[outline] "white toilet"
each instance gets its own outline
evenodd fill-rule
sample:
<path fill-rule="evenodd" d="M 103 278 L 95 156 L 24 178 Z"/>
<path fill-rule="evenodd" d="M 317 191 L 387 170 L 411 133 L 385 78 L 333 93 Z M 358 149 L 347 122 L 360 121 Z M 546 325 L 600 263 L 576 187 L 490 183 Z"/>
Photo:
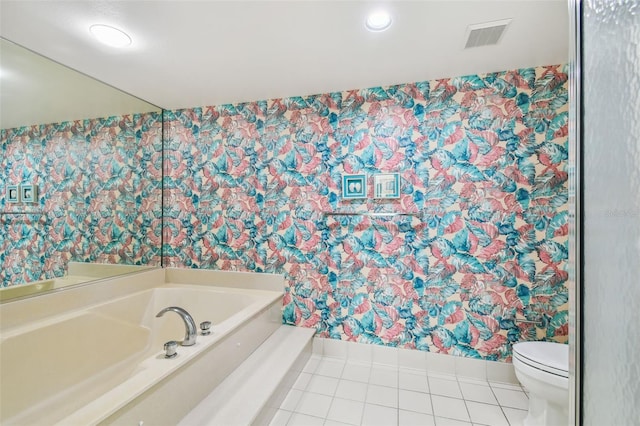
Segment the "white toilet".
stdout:
<path fill-rule="evenodd" d="M 568 345 L 550 342 L 532 341 L 530 342 L 520 342 L 513 345 L 513 363 L 517 378 L 529 393 L 529 409 L 528 414 L 524 421 L 524 426 L 568 426 L 569 393 L 568 388 L 568 372 L 569 360 Z"/>

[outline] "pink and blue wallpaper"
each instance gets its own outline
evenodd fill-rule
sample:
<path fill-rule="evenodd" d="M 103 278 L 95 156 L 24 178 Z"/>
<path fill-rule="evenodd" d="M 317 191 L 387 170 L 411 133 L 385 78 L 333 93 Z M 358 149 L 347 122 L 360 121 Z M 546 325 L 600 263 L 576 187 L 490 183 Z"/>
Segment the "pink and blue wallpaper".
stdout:
<path fill-rule="evenodd" d="M 500 361 L 510 360 L 510 341 L 538 339 L 566 342 L 568 331 L 567 240 L 567 69 L 563 66 L 549 66 L 391 86 L 238 104 L 168 111 L 165 122 L 164 239 L 163 255 L 166 266 L 283 273 L 287 281 L 283 322 L 316 329 L 320 336 Z M 341 175 L 367 173 L 370 195 L 373 175 L 384 172 L 400 173 L 401 198 L 390 200 L 342 200 Z M 333 216 L 330 212 L 413 212 L 417 216 L 369 217 L 365 215 Z M 539 325 L 515 323 L 516 317 L 539 321 Z"/>
<path fill-rule="evenodd" d="M 154 265 L 160 264 L 162 222 L 161 195 L 162 173 L 162 115 L 158 113 L 145 113 L 16 128 L 1 130 L 0 182 L 4 183 L 0 196 L 0 211 L 31 211 L 42 212 L 37 214 L 0 216 L 0 286 L 6 286 L 64 275 L 68 261 Z M 39 186 L 38 204 L 10 204 L 5 201 L 4 185 L 31 183 Z"/>

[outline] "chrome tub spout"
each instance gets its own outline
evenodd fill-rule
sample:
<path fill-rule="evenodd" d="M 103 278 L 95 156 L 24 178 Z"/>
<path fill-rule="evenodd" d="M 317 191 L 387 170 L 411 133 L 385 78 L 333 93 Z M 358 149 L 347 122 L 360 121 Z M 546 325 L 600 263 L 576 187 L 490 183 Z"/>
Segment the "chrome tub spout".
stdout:
<path fill-rule="evenodd" d="M 184 309 L 179 307 L 172 306 L 161 310 L 155 317 L 162 317 L 165 313 L 170 311 L 178 314 L 182 319 L 185 325 L 185 337 L 181 344 L 183 346 L 190 346 L 196 344 L 197 330 L 195 322 L 192 316 Z"/>

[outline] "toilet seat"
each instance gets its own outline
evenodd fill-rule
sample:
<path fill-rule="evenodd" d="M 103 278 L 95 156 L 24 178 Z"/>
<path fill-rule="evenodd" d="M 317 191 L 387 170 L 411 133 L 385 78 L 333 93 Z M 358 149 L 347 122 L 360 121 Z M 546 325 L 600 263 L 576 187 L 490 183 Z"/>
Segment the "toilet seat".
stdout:
<path fill-rule="evenodd" d="M 549 342 L 535 341 L 529 342 L 520 342 L 513 345 L 513 357 L 522 363 L 534 369 L 563 378 L 568 378 L 569 356 L 568 349 L 568 345 Z"/>

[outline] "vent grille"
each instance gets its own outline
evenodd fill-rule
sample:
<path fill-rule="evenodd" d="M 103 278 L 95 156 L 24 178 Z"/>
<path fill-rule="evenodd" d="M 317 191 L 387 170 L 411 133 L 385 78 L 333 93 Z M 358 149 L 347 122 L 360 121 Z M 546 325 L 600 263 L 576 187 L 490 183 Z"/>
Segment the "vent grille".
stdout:
<path fill-rule="evenodd" d="M 496 21 L 472 25 L 468 26 L 465 48 L 470 48 L 497 44 L 502 37 L 511 20 L 510 18 L 506 20 Z"/>

